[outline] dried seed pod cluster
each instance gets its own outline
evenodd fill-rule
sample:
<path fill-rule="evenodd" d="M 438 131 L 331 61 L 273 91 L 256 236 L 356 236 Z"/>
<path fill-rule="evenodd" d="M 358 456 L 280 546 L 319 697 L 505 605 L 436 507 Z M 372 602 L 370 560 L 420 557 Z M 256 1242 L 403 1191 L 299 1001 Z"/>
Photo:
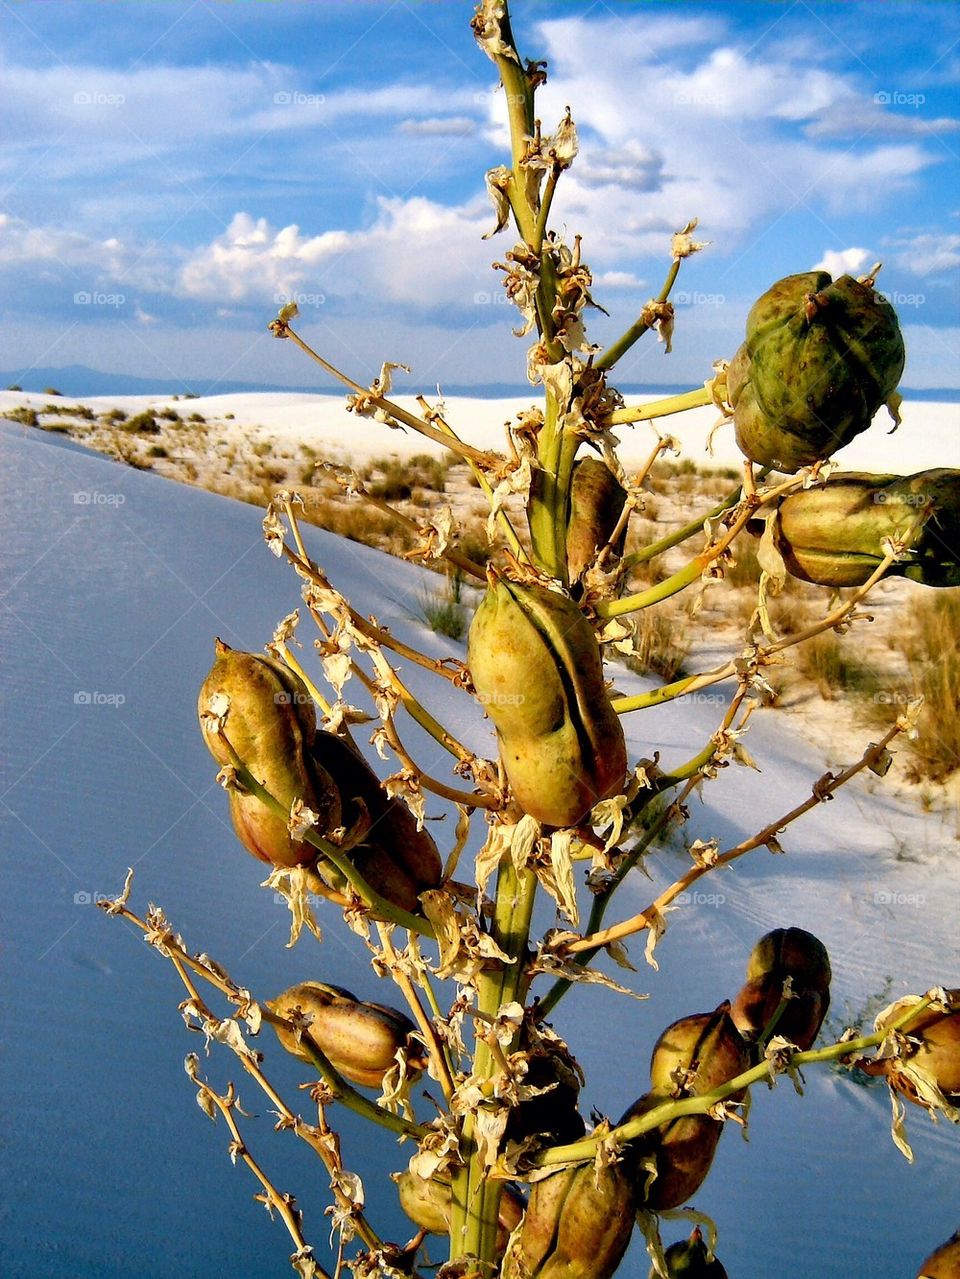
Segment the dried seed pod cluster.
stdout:
<path fill-rule="evenodd" d="M 311 1039 L 340 1074 L 353 1083 L 369 1087 L 381 1087 L 385 1076 L 397 1063 L 397 1053 L 403 1050 L 409 1075 L 417 1076 L 427 1064 L 422 1043 L 415 1037 L 415 1027 L 408 1017 L 396 1009 L 360 1000 L 347 989 L 309 980 L 289 988 L 273 1000 L 264 1001 L 275 1015 L 303 1025 L 300 1037 Z M 277 1037 L 286 1051 L 309 1063 L 313 1060 L 293 1030 L 274 1025 Z"/>
<path fill-rule="evenodd" d="M 295 800 L 317 814 L 316 834 L 328 837 L 341 826 L 357 835 L 345 852 L 366 882 L 385 899 L 409 912 L 418 909 L 418 894 L 441 883 L 442 864 L 434 841 L 399 799 L 391 799 L 366 761 L 348 741 L 317 728 L 314 703 L 302 679 L 277 660 L 232 649 L 218 640 L 214 665 L 201 686 L 197 710 L 205 742 L 218 763 L 230 766 L 235 756 L 288 814 Z M 325 894 L 342 895 L 349 885 L 342 873 L 309 842 L 293 837 L 287 819 L 244 788 L 230 787 L 229 802 L 235 831 L 247 850 L 262 861 L 285 867 L 302 866 L 316 870 L 310 885 Z M 220 707 L 223 716 L 210 713 Z"/>
<path fill-rule="evenodd" d="M 830 996 L 831 966 L 826 948 L 814 935 L 802 929 L 792 927 L 773 930 L 758 941 L 751 952 L 747 967 L 747 981 L 738 994 L 731 1009 L 732 1019 L 744 1038 L 753 1041 L 759 1037 L 784 1002 L 783 1007 L 773 1029 L 774 1034 L 782 1036 L 805 1051 L 813 1045 L 829 1006 Z"/>
<path fill-rule="evenodd" d="M 872 280 L 860 281 L 846 274 L 833 282 L 828 272 L 814 271 L 781 278 L 756 301 L 748 315 L 745 340 L 727 370 L 727 386 L 739 446 L 748 459 L 788 473 L 829 456 L 867 428 L 877 411 L 894 394 L 904 367 L 904 347 L 895 311 L 872 287 Z"/>
<path fill-rule="evenodd" d="M 597 802 L 617 792 L 623 785 L 627 764 L 624 734 L 605 689 L 599 648 L 591 626 L 577 604 L 569 596 L 537 585 L 521 585 L 491 572 L 490 585 L 469 629 L 468 665 L 478 696 L 496 727 L 503 763 L 515 799 L 524 811 L 547 826 L 573 826 L 584 819 Z"/>

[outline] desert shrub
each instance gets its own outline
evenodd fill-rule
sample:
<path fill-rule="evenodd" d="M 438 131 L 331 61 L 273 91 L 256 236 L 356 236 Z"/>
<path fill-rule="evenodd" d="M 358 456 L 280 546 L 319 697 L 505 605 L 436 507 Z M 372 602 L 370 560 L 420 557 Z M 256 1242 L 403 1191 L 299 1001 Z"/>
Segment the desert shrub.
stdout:
<path fill-rule="evenodd" d="M 468 615 L 463 600 L 463 574 L 456 569 L 445 578 L 442 589 L 421 588 L 418 598 L 420 615 L 433 632 L 457 641 L 461 640 L 467 631 Z"/>
<path fill-rule="evenodd" d="M 25 426 L 32 427 L 37 427 L 39 424 L 39 418 L 36 410 L 27 406 L 17 406 L 17 407 L 5 410 L 2 415 L 8 420 L 13 421 Z"/>
<path fill-rule="evenodd" d="M 123 424 L 123 429 L 130 434 L 160 434 L 161 428 L 154 415 L 150 411 L 145 411 L 128 418 Z"/>

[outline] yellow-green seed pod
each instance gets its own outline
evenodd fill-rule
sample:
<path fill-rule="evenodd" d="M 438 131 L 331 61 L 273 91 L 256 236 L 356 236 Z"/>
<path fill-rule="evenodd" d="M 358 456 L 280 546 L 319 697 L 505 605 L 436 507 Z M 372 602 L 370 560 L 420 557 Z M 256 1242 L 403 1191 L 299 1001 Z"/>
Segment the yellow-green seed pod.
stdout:
<path fill-rule="evenodd" d="M 533 1184 L 515 1255 L 511 1251 L 504 1265 L 504 1279 L 610 1279 L 619 1265 L 630 1241 L 636 1208 L 633 1185 L 627 1171 L 619 1164 L 607 1165 L 598 1171 L 590 1163 L 563 1170 Z"/>
<path fill-rule="evenodd" d="M 689 1239 L 672 1244 L 665 1250 L 666 1273 L 669 1279 L 728 1279 L 726 1270 L 717 1258 L 710 1256 L 699 1227 L 695 1227 Z M 650 1272 L 649 1279 L 662 1279 L 655 1267 Z"/>
<path fill-rule="evenodd" d="M 362 1001 L 345 989 L 309 980 L 291 987 L 266 1005 L 275 1015 L 291 1020 L 298 1014 L 310 1017 L 310 1022 L 302 1036 L 311 1038 L 338 1072 L 351 1082 L 368 1087 L 381 1087 L 385 1074 L 395 1066 L 398 1050 L 405 1049 L 411 1073 L 418 1074 L 426 1064 L 424 1049 L 414 1036 L 415 1026 L 403 1013 L 395 1009 Z M 284 1027 L 274 1026 L 282 1046 L 293 1055 L 308 1062 L 312 1060 L 293 1032 Z"/>
<path fill-rule="evenodd" d="M 763 1030 L 781 1003 L 786 979 L 790 978 L 792 993 L 776 1024 L 774 1033 L 783 1036 L 804 1050 L 811 1048 L 830 1004 L 831 967 L 826 947 L 812 934 L 800 928 L 779 928 L 765 935 L 753 947 L 747 965 L 747 981 L 734 1001 L 730 1014 L 742 1036 L 754 1040 Z"/>
<path fill-rule="evenodd" d="M 338 791 L 328 773 L 312 764 L 308 753 L 316 733 L 315 708 L 304 683 L 292 672 L 272 659 L 236 650 L 217 640 L 215 661 L 200 690 L 197 709 L 206 746 L 220 765 L 232 764 L 232 756 L 208 713 L 222 696 L 228 700 L 223 732 L 234 752 L 262 786 L 288 810 L 296 798 L 319 815 L 318 830 L 321 835 L 340 824 L 341 810 Z M 282 866 L 312 865 L 318 856 L 311 844 L 291 838 L 286 817 L 275 813 L 253 794 L 231 791 L 230 808 L 236 833 L 249 851 L 260 860 Z"/>
<path fill-rule="evenodd" d="M 369 885 L 384 898 L 406 910 L 416 912 L 419 908 L 418 895 L 441 883 L 443 867 L 436 845 L 426 829 L 418 830 L 414 816 L 400 798 L 391 798 L 362 756 L 347 740 L 327 732 L 317 732 L 310 754 L 315 768 L 333 778 L 341 798 L 343 824 L 349 831 L 360 818 L 364 809 L 369 820 L 369 830 L 363 840 L 346 854 Z M 327 863 L 321 872 L 332 887 L 342 890 L 345 884 L 343 876 Z"/>
<path fill-rule="evenodd" d="M 909 553 L 906 558 L 891 565 L 887 572 L 932 586 L 960 586 L 960 471 L 941 468 L 903 477 L 840 472 L 829 477 L 824 485 L 792 494 L 780 502 L 774 526 L 774 540 L 789 573 L 798 579 L 833 587 L 850 587 L 864 584 L 885 558 L 887 544 L 900 542 Z"/>
<path fill-rule="evenodd" d="M 576 463 L 572 476 L 570 498 L 570 512 L 566 537 L 566 549 L 569 580 L 575 584 L 595 560 L 615 529 L 624 507 L 627 493 L 609 467 L 600 459 L 586 458 Z M 618 555 L 622 553 L 624 538 L 622 534 L 614 550 Z"/>
<path fill-rule="evenodd" d="M 598 801 L 620 791 L 626 775 L 626 750 L 622 729 L 605 690 L 599 647 L 591 627 L 575 602 L 567 596 L 539 586 L 522 586 L 491 573 L 489 588 L 471 623 L 468 644 L 468 666 L 479 698 L 496 726 L 503 762 L 514 795 L 523 810 L 547 826 L 568 826 L 580 823 Z"/>
<path fill-rule="evenodd" d="M 960 1229 L 949 1240 L 938 1248 L 922 1263 L 916 1279 L 960 1279 Z"/>

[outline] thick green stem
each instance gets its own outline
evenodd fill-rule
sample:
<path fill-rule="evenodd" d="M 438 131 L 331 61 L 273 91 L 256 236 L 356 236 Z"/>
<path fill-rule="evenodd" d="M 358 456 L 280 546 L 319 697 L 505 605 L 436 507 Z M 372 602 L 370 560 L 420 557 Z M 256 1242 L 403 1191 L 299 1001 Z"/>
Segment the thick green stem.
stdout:
<path fill-rule="evenodd" d="M 644 405 L 628 406 L 613 411 L 601 420 L 604 426 L 609 427 L 657 419 L 714 403 L 712 392 L 704 386 L 684 393 L 650 402 Z"/>

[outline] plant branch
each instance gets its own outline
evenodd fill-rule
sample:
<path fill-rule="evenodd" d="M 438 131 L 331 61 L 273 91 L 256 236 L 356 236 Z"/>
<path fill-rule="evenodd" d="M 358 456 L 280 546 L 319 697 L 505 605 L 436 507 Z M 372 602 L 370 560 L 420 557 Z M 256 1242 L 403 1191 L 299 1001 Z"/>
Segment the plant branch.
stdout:
<path fill-rule="evenodd" d="M 771 1082 L 777 1072 L 769 1061 L 765 1060 L 710 1091 L 676 1100 L 668 1100 L 615 1128 L 602 1138 L 588 1137 L 565 1146 L 557 1146 L 544 1151 L 532 1161 L 536 1167 L 548 1167 L 594 1160 L 600 1140 L 630 1141 L 683 1116 L 708 1113 L 714 1106 L 759 1082 Z M 905 1025 L 934 1001 L 932 993 L 910 1008 L 883 1030 L 853 1039 L 838 1041 L 822 1048 L 795 1052 L 786 1059 L 784 1070 L 791 1072 L 809 1064 L 844 1060 L 869 1048 L 879 1046 L 891 1032 Z"/>
<path fill-rule="evenodd" d="M 612 411 L 601 419 L 602 426 L 607 429 L 620 425 L 637 423 L 683 412 L 700 407 L 705 407 L 715 403 L 713 395 L 709 387 L 701 387 L 684 393 L 660 399 L 642 405 L 626 406 Z"/>
<path fill-rule="evenodd" d="M 652 326 L 643 318 L 647 309 L 646 307 L 633 325 L 594 362 L 594 367 L 601 370 L 609 370 Z M 655 301 L 659 303 L 666 303 L 680 269 L 680 258 L 673 260 L 662 288 Z"/>
<path fill-rule="evenodd" d="M 644 911 L 606 929 L 595 932 L 565 946 L 566 953 L 573 954 L 596 949 L 654 926 L 665 909 L 680 894 L 717 866 L 726 865 L 758 847 L 769 843 L 787 826 L 804 814 L 830 798 L 833 793 L 857 774 L 880 760 L 889 744 L 904 728 L 898 721 L 883 736 L 879 742 L 870 744 L 858 761 L 837 775 L 827 772 L 814 784 L 810 797 L 748 839 L 719 854 L 709 865 L 695 865 L 665 890 Z"/>

